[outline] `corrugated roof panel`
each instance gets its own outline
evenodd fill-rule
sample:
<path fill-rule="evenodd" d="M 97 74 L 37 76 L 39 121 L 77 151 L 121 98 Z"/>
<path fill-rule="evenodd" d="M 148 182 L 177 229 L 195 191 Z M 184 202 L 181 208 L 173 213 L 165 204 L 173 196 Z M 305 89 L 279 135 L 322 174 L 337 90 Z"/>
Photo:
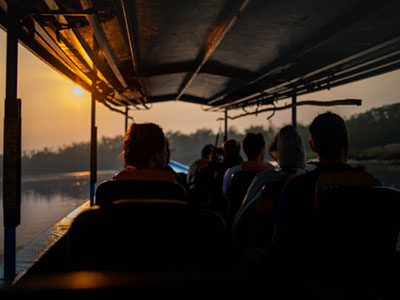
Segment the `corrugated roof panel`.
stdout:
<path fill-rule="evenodd" d="M 382 0 L 378 1 L 342 0 L 323 1 L 282 0 L 278 2 L 258 0 L 173 0 L 169 1 L 155 0 L 72 0 L 20 1 L 22 30 L 21 40 L 29 49 L 54 68 L 87 90 L 91 90 L 92 78 L 96 81 L 97 90 L 109 105 L 130 105 L 145 107 L 146 100 L 150 103 L 175 99 L 214 106 L 218 109 L 230 109 L 250 105 L 267 104 L 274 100 L 287 97 L 295 90 L 300 94 L 350 82 L 399 68 L 400 64 L 400 36 L 399 1 Z M 7 4 L 5 0 L 0 0 L 0 25 L 5 27 Z"/>

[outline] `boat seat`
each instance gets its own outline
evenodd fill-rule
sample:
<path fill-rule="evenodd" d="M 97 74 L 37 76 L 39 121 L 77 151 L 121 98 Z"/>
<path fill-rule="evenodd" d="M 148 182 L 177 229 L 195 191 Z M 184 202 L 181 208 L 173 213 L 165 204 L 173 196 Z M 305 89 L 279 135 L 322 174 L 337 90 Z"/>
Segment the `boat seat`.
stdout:
<path fill-rule="evenodd" d="M 154 199 L 130 199 L 116 201 L 104 207 L 98 206 L 81 213 L 73 223 L 67 235 L 68 247 L 68 265 L 71 270 L 131 270 L 140 271 L 191 270 L 217 268 L 229 258 L 230 238 L 222 217 L 210 210 L 176 200 Z"/>
<path fill-rule="evenodd" d="M 315 274 L 326 282 L 337 282 L 339 278 L 344 285 L 356 286 L 372 288 L 382 287 L 382 285 L 389 286 L 394 274 L 398 274 L 399 260 L 399 254 L 396 250 L 400 227 L 400 190 L 381 186 L 358 187 L 344 186 L 336 186 L 324 191 L 319 197 L 315 213 L 314 225 L 310 237 L 308 245 L 298 245 L 308 251 L 307 257 L 314 260 Z"/>
<path fill-rule="evenodd" d="M 282 180 L 269 182 L 263 186 L 260 194 L 251 204 L 246 206 L 245 210 L 241 214 L 236 216 L 235 221 L 235 225 L 233 229 L 234 240 L 240 247 L 247 248 L 252 248 L 267 249 L 271 246 L 271 242 L 273 234 L 273 230 L 281 192 L 287 180 L 286 178 Z"/>
<path fill-rule="evenodd" d="M 95 201 L 96 205 L 104 205 L 111 202 L 123 199 L 169 199 L 186 201 L 187 197 L 185 189 L 179 184 L 171 182 L 163 181 L 137 180 L 108 180 L 99 185 L 96 190 Z"/>
<path fill-rule="evenodd" d="M 242 170 L 233 174 L 231 180 L 231 184 L 227 192 L 228 196 L 227 203 L 228 208 L 227 209 L 227 220 L 229 224 L 232 224 L 237 212 L 241 206 L 244 198 L 250 185 L 256 174 L 260 172 L 254 170 L 248 171 Z"/>

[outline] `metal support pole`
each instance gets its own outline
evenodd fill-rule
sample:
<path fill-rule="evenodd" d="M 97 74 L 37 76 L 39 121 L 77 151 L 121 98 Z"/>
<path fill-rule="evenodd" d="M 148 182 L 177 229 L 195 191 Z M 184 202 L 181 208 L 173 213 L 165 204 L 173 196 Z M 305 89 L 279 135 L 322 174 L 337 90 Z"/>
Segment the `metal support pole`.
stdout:
<path fill-rule="evenodd" d="M 96 102 L 95 93 L 92 93 L 91 112 L 91 132 L 90 155 L 90 205 L 93 206 L 94 204 L 95 189 L 95 185 L 97 181 L 97 127 L 95 126 L 96 122 Z"/>
<path fill-rule="evenodd" d="M 228 137 L 228 111 L 229 110 L 225 109 L 225 113 L 224 126 L 224 141 L 226 141 Z"/>
<path fill-rule="evenodd" d="M 126 133 L 128 129 L 128 124 L 129 112 L 129 108 L 130 107 L 126 106 L 125 115 L 125 130 L 124 132 Z"/>
<path fill-rule="evenodd" d="M 16 228 L 20 223 L 21 183 L 21 101 L 17 97 L 17 81 L 18 59 L 18 42 L 19 18 L 18 1 L 8 1 L 7 28 L 7 50 L 6 73 L 6 93 L 4 119 L 3 180 L 3 203 L 4 225 L 4 279 L 6 283 L 12 283 L 16 274 Z"/>
<path fill-rule="evenodd" d="M 296 104 L 297 100 L 297 93 L 296 88 L 293 92 L 292 97 L 292 126 L 295 128 L 297 128 L 297 108 Z"/>

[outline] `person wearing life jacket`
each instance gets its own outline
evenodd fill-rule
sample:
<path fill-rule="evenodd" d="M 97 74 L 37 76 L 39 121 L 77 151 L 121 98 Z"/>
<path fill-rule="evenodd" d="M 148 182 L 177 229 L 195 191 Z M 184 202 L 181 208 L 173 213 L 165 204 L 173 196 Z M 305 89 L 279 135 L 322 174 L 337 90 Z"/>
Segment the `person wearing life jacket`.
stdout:
<path fill-rule="evenodd" d="M 330 112 L 326 112 L 317 116 L 312 122 L 309 128 L 311 149 L 317 154 L 318 160 L 315 169 L 303 175 L 298 176 L 287 182 L 282 191 L 275 223 L 275 227 L 270 254 L 271 261 L 275 266 L 276 276 L 282 284 L 303 287 L 317 280 L 322 281 L 330 276 L 331 269 L 322 269 L 320 268 L 335 257 L 330 256 L 324 257 L 324 252 L 316 253 L 320 246 L 319 242 L 318 203 L 321 199 L 320 192 L 328 188 L 335 188 L 339 187 L 354 188 L 377 186 L 381 183 L 372 175 L 357 167 L 350 166 L 347 162 L 349 150 L 349 142 L 347 129 L 344 120 L 338 115 Z M 334 280 L 330 279 L 324 282 L 334 287 L 339 279 L 340 273 Z M 347 272 L 343 267 L 341 276 Z M 345 203 L 341 210 L 346 211 Z M 329 237 L 324 237 L 324 240 L 329 240 Z"/>
<path fill-rule="evenodd" d="M 284 184 L 289 180 L 297 176 L 305 173 L 306 155 L 305 147 L 301 138 L 293 126 L 287 125 L 281 129 L 275 137 L 269 148 L 269 153 L 272 158 L 276 160 L 279 168 L 269 169 L 256 174 L 245 196 L 242 204 L 235 218 L 232 230 L 235 241 L 240 248 L 266 250 L 271 242 L 274 222 L 279 200 L 280 194 Z"/>
<path fill-rule="evenodd" d="M 141 124 L 133 123 L 129 128 L 125 135 L 122 156 L 126 167 L 115 175 L 113 179 L 118 180 L 143 180 L 166 181 L 176 183 L 176 179 L 173 173 L 167 169 L 168 157 L 169 156 L 168 143 L 163 131 L 158 125 L 151 123 L 145 123 Z"/>
<path fill-rule="evenodd" d="M 247 133 L 244 138 L 242 142 L 243 151 L 244 151 L 248 159 L 240 164 L 226 170 L 223 181 L 222 188 L 223 193 L 226 199 L 228 196 L 228 190 L 231 184 L 231 179 L 234 174 L 240 171 L 262 171 L 268 169 L 274 169 L 273 165 L 267 162 L 264 162 L 265 150 L 265 141 L 261 133 Z"/>
<path fill-rule="evenodd" d="M 273 242 L 279 247 L 286 248 L 290 248 L 301 235 L 307 226 L 315 207 L 316 195 L 316 188 L 321 185 L 321 181 L 326 181 L 326 184 L 335 184 L 380 185 L 379 181 L 375 177 L 359 168 L 353 167 L 347 164 L 349 148 L 349 143 L 347 129 L 344 121 L 339 115 L 329 112 L 317 116 L 313 121 L 309 127 L 311 148 L 317 154 L 318 158 L 315 170 L 311 171 L 304 175 L 299 176 L 288 182 L 282 192 L 276 222 L 277 232 Z"/>

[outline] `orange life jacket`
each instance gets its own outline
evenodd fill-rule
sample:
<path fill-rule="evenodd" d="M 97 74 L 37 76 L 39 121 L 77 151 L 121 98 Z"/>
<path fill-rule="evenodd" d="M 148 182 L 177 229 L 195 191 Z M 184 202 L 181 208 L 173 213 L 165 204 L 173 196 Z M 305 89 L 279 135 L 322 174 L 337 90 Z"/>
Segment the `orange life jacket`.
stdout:
<path fill-rule="evenodd" d="M 333 170 L 321 171 L 316 183 L 314 201 L 314 208 L 318 210 L 319 203 L 322 198 L 327 191 L 341 187 L 355 187 L 372 186 L 376 186 L 380 185 L 379 181 L 372 175 L 359 168 L 351 168 L 343 170 Z"/>

